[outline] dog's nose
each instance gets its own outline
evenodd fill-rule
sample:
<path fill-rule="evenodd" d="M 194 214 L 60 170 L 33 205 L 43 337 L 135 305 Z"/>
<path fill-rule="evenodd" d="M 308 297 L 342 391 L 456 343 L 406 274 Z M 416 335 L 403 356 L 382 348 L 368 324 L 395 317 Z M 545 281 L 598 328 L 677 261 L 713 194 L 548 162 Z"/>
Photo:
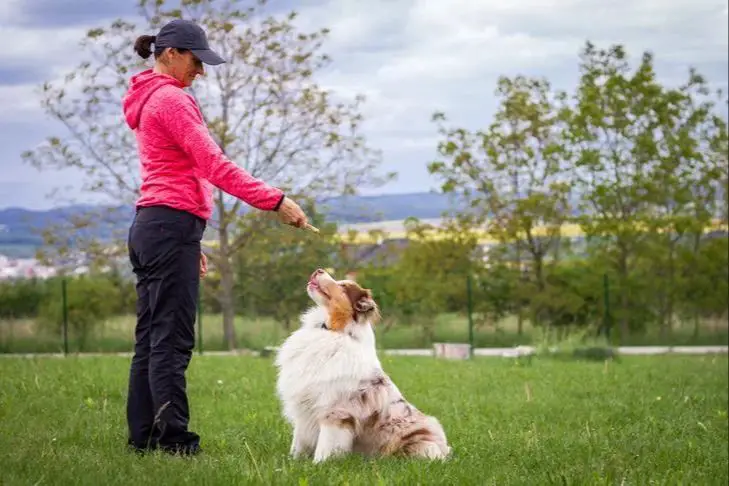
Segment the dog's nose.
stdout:
<path fill-rule="evenodd" d="M 314 271 L 311 277 L 312 278 L 316 277 L 324 273 L 324 270 L 320 268 Z"/>

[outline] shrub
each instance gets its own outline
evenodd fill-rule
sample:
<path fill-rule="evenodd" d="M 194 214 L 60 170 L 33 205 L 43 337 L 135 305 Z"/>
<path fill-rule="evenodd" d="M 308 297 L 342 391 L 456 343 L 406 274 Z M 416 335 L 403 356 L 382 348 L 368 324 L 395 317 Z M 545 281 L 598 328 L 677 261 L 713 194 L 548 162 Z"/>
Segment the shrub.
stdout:
<path fill-rule="evenodd" d="M 119 287 L 115 286 L 113 281 L 108 278 L 88 276 L 82 276 L 67 279 L 67 299 L 66 303 L 69 339 L 75 339 L 80 351 L 84 350 L 85 345 L 97 326 L 102 326 L 105 320 L 113 316 L 119 307 L 119 303 L 122 297 Z M 55 333 L 62 333 L 63 323 L 63 303 L 61 287 L 62 283 L 57 280 L 57 291 L 51 292 L 40 308 L 38 324 L 44 330 Z"/>
<path fill-rule="evenodd" d="M 33 279 L 23 279 L 21 280 L 4 282 L 0 283 L 0 319 L 12 319 L 33 317 L 37 315 L 40 305 L 46 297 L 48 290 L 48 284 L 44 281 Z"/>

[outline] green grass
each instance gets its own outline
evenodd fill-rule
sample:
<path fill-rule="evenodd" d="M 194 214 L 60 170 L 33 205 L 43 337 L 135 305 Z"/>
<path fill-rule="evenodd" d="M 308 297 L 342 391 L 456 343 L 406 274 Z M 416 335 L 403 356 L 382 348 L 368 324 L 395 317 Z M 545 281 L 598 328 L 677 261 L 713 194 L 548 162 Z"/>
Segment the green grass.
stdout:
<path fill-rule="evenodd" d="M 468 342 L 468 323 L 465 315 L 443 314 L 436 317 L 432 337 L 425 334 L 421 326 L 398 324 L 387 326 L 386 322 L 376 328 L 380 348 L 431 348 L 433 342 Z M 61 332 L 49 333 L 37 328 L 35 321 L 30 319 L 12 321 L 0 319 L 0 352 L 59 352 L 64 349 Z M 80 350 L 95 352 L 127 352 L 133 350 L 135 316 L 122 316 L 98 323 L 82 348 L 73 328 L 69 332 L 69 350 L 75 352 Z M 692 325 L 678 326 L 667 336 L 660 336 L 655 332 L 642 335 L 633 335 L 624 340 L 623 345 L 704 345 L 729 344 L 729 330 L 726 322 L 705 322 L 698 337 L 694 338 Z M 250 318 L 237 316 L 235 322 L 239 348 L 260 349 L 266 346 L 277 345 L 287 334 L 281 325 L 268 318 Z M 526 321 L 522 333 L 518 335 L 516 318 L 508 317 L 494 327 L 475 329 L 474 343 L 478 347 L 508 347 L 524 344 L 536 344 L 540 335 Z M 223 350 L 222 316 L 218 314 L 205 314 L 202 320 L 203 350 Z"/>
<path fill-rule="evenodd" d="M 188 376 L 192 411 L 192 428 L 203 436 L 204 455 L 190 459 L 153 455 L 141 458 L 125 450 L 125 404 L 128 359 L 116 357 L 87 358 L 0 359 L 0 482 L 5 485 L 56 484 L 195 484 L 365 484 L 501 484 L 728 484 L 728 458 L 727 389 L 729 385 L 726 356 L 699 356 L 626 357 L 606 365 L 599 363 L 561 362 L 537 357 L 530 366 L 492 357 L 464 362 L 441 361 L 428 358 L 383 357 L 383 364 L 411 402 L 442 420 L 456 454 L 445 464 L 394 459 L 370 460 L 353 457 L 318 466 L 287 458 L 291 431 L 282 419 L 274 391 L 275 373 L 270 360 L 250 357 L 194 356 Z"/>

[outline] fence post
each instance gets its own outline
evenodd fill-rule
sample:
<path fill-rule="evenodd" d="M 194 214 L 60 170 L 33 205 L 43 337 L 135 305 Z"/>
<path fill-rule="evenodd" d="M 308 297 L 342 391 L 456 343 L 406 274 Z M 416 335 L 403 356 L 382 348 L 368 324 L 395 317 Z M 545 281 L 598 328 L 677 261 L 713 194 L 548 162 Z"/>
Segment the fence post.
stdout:
<path fill-rule="evenodd" d="M 468 315 L 469 337 L 469 354 L 472 359 L 474 355 L 474 343 L 473 322 L 472 311 L 473 313 L 472 304 L 472 281 L 470 273 L 467 277 L 467 299 Z"/>
<path fill-rule="evenodd" d="M 198 333 L 198 347 L 199 355 L 203 355 L 203 336 L 202 307 L 202 299 L 203 285 L 200 281 L 198 291 Z"/>
<path fill-rule="evenodd" d="M 609 281 L 608 274 L 604 273 L 603 277 L 604 297 L 603 329 L 608 340 L 610 340 L 611 322 L 610 306 L 609 295 Z"/>
<path fill-rule="evenodd" d="M 67 281 L 65 276 L 61 279 L 62 293 L 62 305 L 63 327 L 63 337 L 64 355 L 68 355 L 68 317 L 67 294 Z"/>

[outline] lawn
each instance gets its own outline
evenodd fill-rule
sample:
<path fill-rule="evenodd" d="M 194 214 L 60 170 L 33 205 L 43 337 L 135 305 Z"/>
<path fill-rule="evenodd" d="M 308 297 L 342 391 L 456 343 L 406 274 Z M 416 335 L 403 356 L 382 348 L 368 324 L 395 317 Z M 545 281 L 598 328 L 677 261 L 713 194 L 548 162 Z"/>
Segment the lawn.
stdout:
<path fill-rule="evenodd" d="M 383 364 L 408 398 L 421 408 L 441 418 L 456 455 L 445 464 L 393 459 L 367 460 L 354 457 L 319 466 L 287 458 L 291 431 L 281 417 L 274 391 L 275 372 L 269 359 L 249 357 L 194 356 L 189 375 L 193 428 L 203 436 L 204 455 L 190 459 L 155 455 L 140 457 L 126 451 L 124 409 L 128 359 L 117 357 L 51 358 L 0 358 L 0 468 L 2 485 L 57 484 L 111 485 L 116 484 L 312 484 L 477 484 L 728 484 L 727 440 L 728 360 L 725 356 L 700 356 L 625 357 L 608 365 L 535 359 L 530 365 L 499 358 L 483 358 L 472 361 L 442 361 L 429 358 L 383 357 Z"/>

